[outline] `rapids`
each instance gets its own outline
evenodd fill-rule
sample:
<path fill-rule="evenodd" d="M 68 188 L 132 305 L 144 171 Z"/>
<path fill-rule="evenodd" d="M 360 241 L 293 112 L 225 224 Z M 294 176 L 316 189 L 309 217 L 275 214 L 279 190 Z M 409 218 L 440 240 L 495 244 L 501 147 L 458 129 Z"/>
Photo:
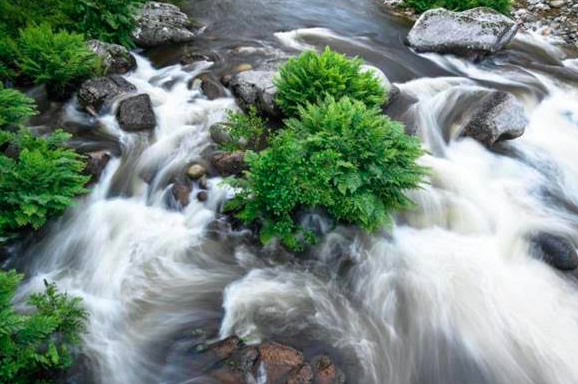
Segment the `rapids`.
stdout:
<path fill-rule="evenodd" d="M 73 126 L 93 126 L 76 132 L 75 145 L 108 148 L 115 156 L 92 191 L 35 238 L 21 245 L 7 264 L 25 271 L 28 277 L 16 299 L 42 288 L 44 279 L 56 282 L 61 289 L 82 297 L 90 314 L 82 359 L 66 381 L 76 383 L 207 383 L 194 361 L 195 329 L 203 329 L 216 339 L 235 333 L 254 343 L 267 338 L 285 342 L 312 354 L 321 351 L 332 355 L 351 383 L 418 384 L 578 384 L 578 286 L 574 275 L 562 273 L 529 256 L 526 234 L 542 228 L 578 238 L 578 63 L 538 35 L 520 34 L 507 50 L 476 63 L 449 56 L 415 54 L 402 43 L 409 25 L 385 12 L 379 3 L 369 0 L 243 0 L 208 0 L 187 2 L 183 8 L 208 26 L 192 47 L 196 50 L 216 52 L 221 60 L 184 67 L 176 63 L 186 47 L 161 48 L 138 54 L 138 69 L 125 78 L 151 97 L 158 122 L 154 133 L 125 133 L 119 128 L 111 111 L 95 120 L 77 111 L 74 100 L 64 107 L 61 116 L 47 116 Z M 255 65 L 327 45 L 364 59 L 383 70 L 392 82 L 419 101 L 404 113 L 407 120 L 414 122 L 429 154 L 419 160 L 433 171 L 424 189 L 410 192 L 417 209 L 397 215 L 395 227 L 370 236 L 341 225 L 331 231 L 324 218 L 314 218 L 327 236 L 301 259 L 288 259 L 271 249 L 262 251 L 247 245 L 246 233 L 230 231 L 219 214 L 223 201 L 234 192 L 212 177 L 208 202 L 194 200 L 182 211 L 174 210 L 169 181 L 192 161 L 201 159 L 211 144 L 207 129 L 236 105 L 232 96 L 210 101 L 197 89 L 186 84 L 201 72 L 213 72 L 217 77 L 244 61 Z M 531 121 L 523 137 L 500 145 L 490 151 L 471 139 L 457 139 L 461 127 L 451 119 L 451 112 L 466 109 L 467 94 L 481 87 L 511 91 L 524 103 Z"/>

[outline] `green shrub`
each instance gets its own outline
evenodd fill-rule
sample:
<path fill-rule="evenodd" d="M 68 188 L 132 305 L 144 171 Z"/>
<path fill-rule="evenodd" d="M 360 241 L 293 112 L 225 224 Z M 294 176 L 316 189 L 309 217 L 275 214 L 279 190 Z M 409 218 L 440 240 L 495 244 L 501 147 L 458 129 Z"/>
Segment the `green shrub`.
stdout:
<path fill-rule="evenodd" d="M 404 0 L 404 5 L 413 8 L 420 13 L 424 12 L 430 9 L 439 8 L 445 8 L 454 11 L 462 11 L 478 7 L 488 7 L 507 15 L 510 13 L 511 5 L 511 0 Z"/>
<path fill-rule="evenodd" d="M 313 51 L 306 51 L 298 57 L 289 59 L 286 64 L 281 67 L 279 77 L 274 81 L 278 89 L 276 102 L 287 116 L 293 117 L 298 115 L 298 108 L 309 103 L 316 103 L 324 99 L 327 94 L 338 100 L 344 96 L 359 100 L 369 107 L 380 106 L 386 101 L 386 92 L 379 80 L 373 73 L 362 70 L 363 60 L 356 58 L 347 58 L 345 55 L 332 51 L 328 46 L 321 55 Z"/>
<path fill-rule="evenodd" d="M 245 179 L 234 179 L 229 182 L 241 190 L 227 206 L 227 210 L 238 210 L 237 217 L 248 223 L 257 222 L 261 224 L 261 240 L 265 243 L 275 237 L 280 238 L 284 244 L 293 249 L 300 249 L 300 243 L 296 235 L 305 235 L 306 240 L 312 237 L 295 223 L 296 214 L 303 209 L 314 207 L 323 208 L 338 221 L 357 224 L 370 232 L 391 222 L 390 213 L 397 209 L 410 207 L 411 203 L 404 194 L 405 190 L 418 187 L 426 170 L 415 162 L 423 153 L 418 140 L 405 134 L 402 125 L 381 114 L 377 108 L 368 108 L 361 102 L 346 97 L 336 102 L 332 97 L 328 97 L 320 106 L 308 104 L 306 108 L 299 108 L 299 118 L 287 121 L 288 128 L 273 139 L 270 147 L 258 154 L 249 152 L 246 158 L 249 168 Z"/>
<path fill-rule="evenodd" d="M 0 30 L 0 84 L 4 80 L 10 79 L 14 78 L 17 74 L 17 69 L 16 58 L 18 50 L 17 51 L 17 46 L 14 40 L 6 34 L 3 34 L 2 30 Z"/>
<path fill-rule="evenodd" d="M 82 35 L 64 31 L 54 32 L 49 24 L 43 24 L 39 26 L 31 25 L 20 31 L 20 36 L 18 42 L 18 64 L 22 73 L 34 79 L 37 84 L 46 83 L 47 87 L 58 93 L 64 92 L 68 86 L 78 84 L 84 80 L 98 74 L 100 70 L 100 61 L 92 51 L 88 48 Z"/>
<path fill-rule="evenodd" d="M 36 114 L 36 108 L 34 100 L 30 98 L 18 91 L 13 89 L 5 89 L 0 82 L 0 129 L 4 128 L 9 125 L 20 125 L 29 117 Z"/>
<path fill-rule="evenodd" d="M 69 21 L 66 25 L 67 29 L 82 33 L 91 38 L 102 40 L 107 42 L 121 44 L 130 47 L 134 45 L 132 41 L 131 33 L 135 26 L 135 20 L 134 16 L 143 0 L 77 0 L 63 2 L 63 13 L 67 16 Z"/>
<path fill-rule="evenodd" d="M 0 130 L 0 146 L 10 143 L 16 146 L 20 152 L 16 160 L 0 152 L 0 237 L 6 236 L 18 228 L 30 225 L 35 229 L 39 228 L 46 223 L 47 219 L 63 212 L 65 208 L 72 204 L 75 196 L 86 192 L 84 186 L 89 178 L 80 174 L 85 166 L 78 154 L 70 149 L 61 146 L 70 136 L 61 131 L 55 133 L 45 138 L 33 137 L 26 129 L 22 129 L 16 134 Z"/>
<path fill-rule="evenodd" d="M 36 309 L 32 314 L 22 314 L 16 313 L 12 306 L 11 302 L 22 276 L 13 271 L 5 272 L 0 270 L 0 382 L 5 383 L 23 384 L 49 382 L 56 372 L 63 370 L 70 366 L 73 360 L 70 347 L 78 344 L 80 340 L 79 335 L 85 331 L 85 324 L 88 314 L 82 307 L 80 298 L 73 298 L 58 292 L 55 284 L 46 284 L 46 293 L 32 294 L 27 302 Z"/>
<path fill-rule="evenodd" d="M 231 141 L 223 145 L 223 150 L 232 151 L 249 149 L 256 150 L 261 149 L 265 144 L 264 134 L 267 129 L 265 120 L 259 115 L 254 107 L 251 107 L 246 115 L 239 111 L 231 111 L 228 113 L 227 122 L 225 125 Z"/>

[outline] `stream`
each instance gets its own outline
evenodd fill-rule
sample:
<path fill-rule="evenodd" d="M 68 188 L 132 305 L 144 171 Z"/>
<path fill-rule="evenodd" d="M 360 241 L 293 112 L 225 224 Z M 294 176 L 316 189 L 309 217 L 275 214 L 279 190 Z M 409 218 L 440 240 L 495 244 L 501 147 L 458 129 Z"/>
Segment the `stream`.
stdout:
<path fill-rule="evenodd" d="M 74 99 L 57 112 L 49 111 L 38 119 L 57 120 L 74 130 L 76 147 L 105 149 L 115 155 L 90 193 L 31 240 L 20 245 L 9 263 L 28 275 L 16 299 L 42 288 L 44 279 L 56 282 L 60 289 L 82 297 L 90 315 L 82 359 L 64 381 L 72 383 L 211 383 L 195 362 L 198 329 L 214 340 L 236 333 L 249 343 L 272 339 L 301 349 L 307 357 L 327 353 L 345 373 L 348 383 L 407 384 L 578 384 L 578 281 L 572 272 L 563 273 L 530 256 L 527 234 L 546 229 L 578 240 L 578 63 L 539 35 L 519 34 L 505 51 L 476 62 L 450 56 L 415 53 L 403 43 L 411 24 L 387 13 L 378 0 L 187 0 L 181 8 L 208 27 L 193 44 L 137 51 L 138 69 L 124 77 L 152 99 L 158 124 L 153 133 L 122 132 L 112 113 L 93 118 L 78 111 Z M 216 177 L 210 178 L 207 202 L 196 201 L 197 185 L 193 189 L 189 206 L 178 211 L 170 191 L 172 179 L 194 161 L 201 161 L 211 148 L 209 126 L 226 118 L 226 111 L 236 106 L 233 96 L 209 101 L 199 88 L 187 86 L 190 80 L 207 71 L 218 78 L 242 64 L 257 66 L 326 45 L 377 66 L 404 92 L 418 101 L 402 113 L 404 121 L 413 121 L 428 152 L 419 162 L 432 170 L 424 189 L 409 192 L 417 208 L 397 214 L 395 227 L 370 235 L 348 226 L 333 227 L 325 217 L 309 217 L 325 234 L 321 242 L 297 259 L 272 247 L 260 249 L 249 244 L 246 232 L 232 230 L 220 213 L 224 201 L 234 193 Z M 459 130 L 449 113 L 466 109 L 467 95 L 483 87 L 513 92 L 526 107 L 530 121 L 523 136 L 489 150 L 471 139 L 457 138 Z M 180 66 L 179 57 L 188 51 L 211 52 L 218 59 Z"/>

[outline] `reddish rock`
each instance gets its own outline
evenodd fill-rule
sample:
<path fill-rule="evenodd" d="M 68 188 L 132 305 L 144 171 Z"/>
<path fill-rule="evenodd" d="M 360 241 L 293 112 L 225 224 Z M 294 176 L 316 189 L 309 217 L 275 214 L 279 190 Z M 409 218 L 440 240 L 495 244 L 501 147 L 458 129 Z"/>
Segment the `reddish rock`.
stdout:
<path fill-rule="evenodd" d="M 343 373 L 335 366 L 329 357 L 325 356 L 318 356 L 313 359 L 311 364 L 313 368 L 314 376 L 314 380 L 316 384 L 341 384 L 345 383 L 345 377 Z"/>
<path fill-rule="evenodd" d="M 181 183 L 177 181 L 173 186 L 171 190 L 173 195 L 175 199 L 182 207 L 186 207 L 190 201 L 190 194 L 193 188 L 188 184 Z"/>
<path fill-rule="evenodd" d="M 287 381 L 287 384 L 311 384 L 313 381 L 313 372 L 311 366 L 308 364 L 304 364 L 289 374 Z"/>
<path fill-rule="evenodd" d="M 259 359 L 256 366 L 263 364 L 266 373 L 267 383 L 272 383 L 283 382 L 288 377 L 289 373 L 299 368 L 304 362 L 303 354 L 293 348 L 274 342 L 265 342 L 258 347 L 259 355 Z"/>
<path fill-rule="evenodd" d="M 229 153 L 223 153 L 215 155 L 212 160 L 213 165 L 222 176 L 236 175 L 247 169 L 247 165 L 244 160 L 244 152 L 240 151 Z"/>
<path fill-rule="evenodd" d="M 210 345 L 206 348 L 220 360 L 227 359 L 239 348 L 241 343 L 240 339 L 237 336 L 233 335 Z"/>

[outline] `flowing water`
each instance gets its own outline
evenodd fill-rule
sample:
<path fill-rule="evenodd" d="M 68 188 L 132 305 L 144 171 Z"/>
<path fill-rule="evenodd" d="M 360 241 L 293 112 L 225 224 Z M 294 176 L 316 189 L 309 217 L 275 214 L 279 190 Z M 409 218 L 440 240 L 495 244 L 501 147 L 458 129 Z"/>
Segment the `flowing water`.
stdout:
<path fill-rule="evenodd" d="M 203 35 L 191 46 L 166 48 L 140 53 L 137 70 L 125 78 L 151 96 L 159 124 L 153 133 L 126 133 L 119 129 L 112 112 L 93 120 L 77 111 L 73 100 L 59 118 L 70 126 L 78 126 L 76 145 L 109 149 L 115 156 L 92 191 L 35 239 L 21 247 L 11 262 L 29 275 L 17 298 L 42 287 L 44 279 L 57 282 L 59 287 L 83 298 L 90 313 L 89 331 L 84 338 L 85 357 L 67 381 L 82 383 L 209 383 L 195 363 L 196 330 L 201 329 L 214 339 L 236 333 L 251 342 L 272 338 L 302 349 L 306 355 L 329 353 L 346 373 L 350 383 L 427 384 L 567 384 L 578 383 L 578 287 L 572 274 L 563 274 L 530 256 L 526 235 L 539 229 L 562 233 L 578 240 L 578 62 L 537 36 L 519 35 L 506 51 L 476 63 L 457 58 L 432 54 L 417 55 L 404 45 L 408 24 L 385 13 L 380 4 L 369 0 L 196 0 L 183 6 L 208 26 Z M 393 113 L 415 127 L 429 153 L 419 161 L 433 170 L 424 189 L 410 193 L 418 208 L 397 215 L 395 228 L 371 236 L 341 225 L 334 229 L 321 217 L 311 217 L 327 235 L 319 245 L 297 260 L 272 249 L 258 250 L 247 241 L 247 233 L 231 231 L 219 213 L 223 201 L 232 194 L 216 177 L 209 180 L 209 200 L 203 204 L 192 197 L 190 205 L 180 211 L 169 193 L 173 177 L 210 151 L 209 125 L 224 118 L 226 110 L 235 107 L 231 97 L 209 101 L 200 90 L 186 86 L 190 79 L 205 71 L 219 76 L 242 62 L 257 64 L 327 45 L 364 59 L 383 70 L 390 79 L 418 102 Z M 472 93 L 484 87 L 514 92 L 526 107 L 531 121 L 523 137 L 490 150 L 469 139 L 459 139 L 459 113 L 466 113 Z M 214 52 L 217 59 L 184 67 L 174 62 L 185 51 Z"/>

